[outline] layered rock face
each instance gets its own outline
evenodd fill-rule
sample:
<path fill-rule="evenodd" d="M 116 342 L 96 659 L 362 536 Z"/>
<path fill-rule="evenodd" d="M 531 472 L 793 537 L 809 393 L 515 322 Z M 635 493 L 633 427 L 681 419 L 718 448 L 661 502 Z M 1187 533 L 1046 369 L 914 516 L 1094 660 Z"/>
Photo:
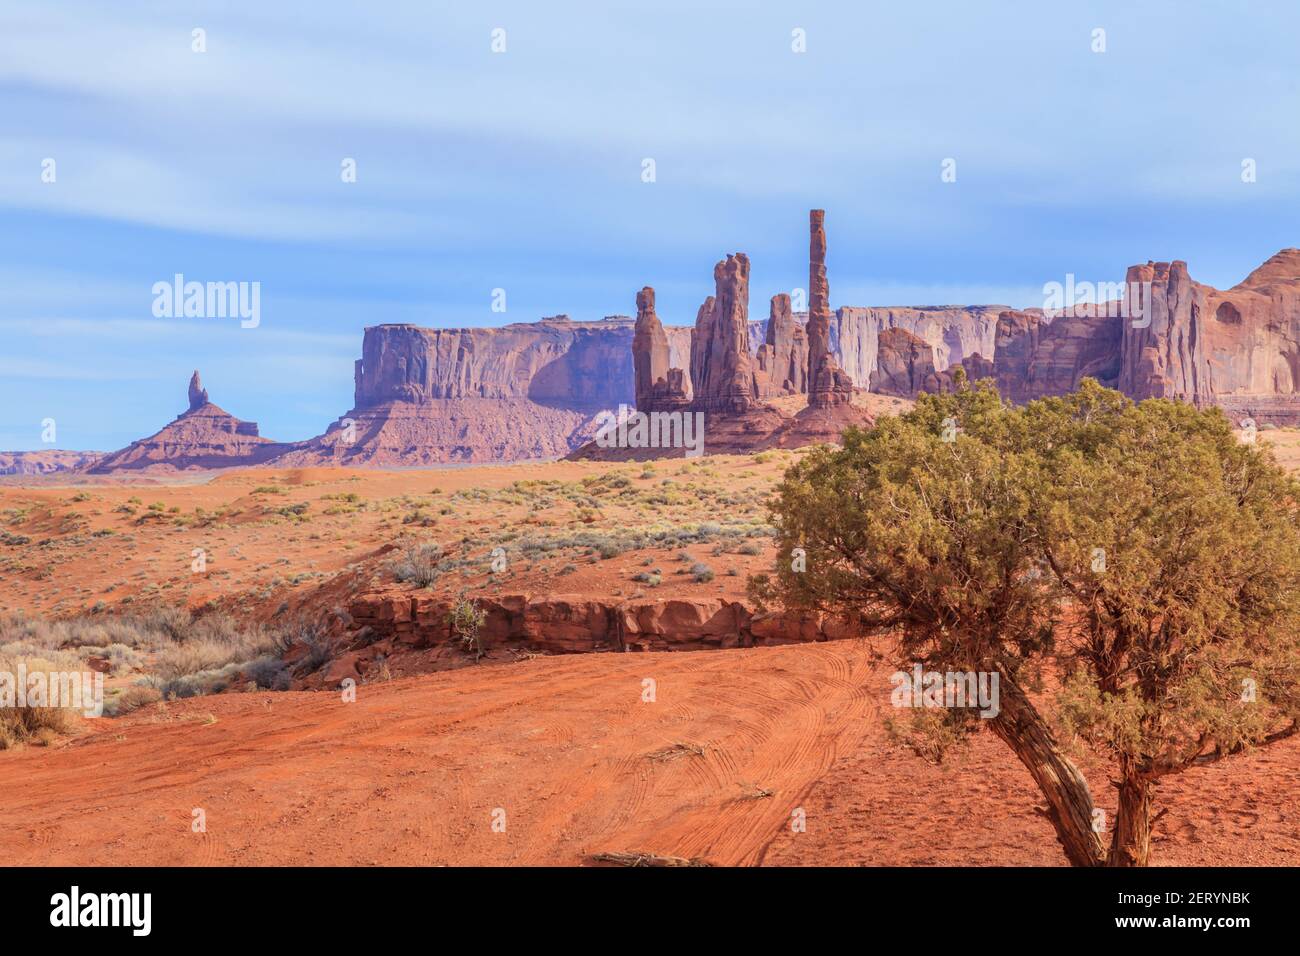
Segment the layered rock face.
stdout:
<path fill-rule="evenodd" d="M 1150 300 L 1142 303 L 1143 315 L 1123 324 L 1119 379 L 1119 389 L 1136 400 L 1148 398 L 1179 398 L 1200 405 L 1209 404 L 1213 399 L 1206 353 L 1208 333 L 1207 288 L 1192 281 L 1184 261 L 1129 267 L 1127 282 L 1150 289 Z"/>
<path fill-rule="evenodd" d="M 824 210 L 810 210 L 810 259 L 808 337 L 808 390 L 810 407 L 819 408 L 849 404 L 852 396 L 853 379 L 840 368 L 831 351 L 829 289 L 825 261 L 827 247 L 824 223 Z"/>
<path fill-rule="evenodd" d="M 934 367 L 933 349 L 925 340 L 903 329 L 893 328 L 880 333 L 878 351 L 878 367 L 870 375 L 870 390 L 877 393 L 909 398 L 915 397 L 919 392 L 937 392 L 947 391 Z"/>
<path fill-rule="evenodd" d="M 260 436 L 256 423 L 238 419 L 209 401 L 195 370 L 188 388 L 189 408 L 159 432 L 100 459 L 87 471 L 92 474 L 104 474 L 120 471 L 157 470 L 202 470 L 263 464 L 289 447 Z"/>
<path fill-rule="evenodd" d="M 0 452 L 0 476 L 34 476 L 87 470 L 104 457 L 104 453 L 91 451 L 87 452 L 51 449 L 34 451 Z"/>
<path fill-rule="evenodd" d="M 327 464 L 388 467 L 463 462 L 519 461 L 561 457 L 592 438 L 598 412 L 636 401 L 633 353 L 635 322 L 621 315 L 597 322 L 575 322 L 560 316 L 498 328 L 427 329 L 405 324 L 366 328 L 361 359 L 356 363 L 354 407 L 321 435 L 286 452 L 276 464 L 294 465 Z"/>
<path fill-rule="evenodd" d="M 691 369 L 694 394 L 691 407 L 695 411 L 741 414 L 755 407 L 759 401 L 754 359 L 749 350 L 748 304 L 750 263 L 746 254 L 737 253 L 719 262 L 714 269 L 715 296 L 708 298 L 699 311 L 692 340 Z"/>
<path fill-rule="evenodd" d="M 871 375 L 870 388 L 872 392 L 906 398 L 914 398 L 921 393 L 948 393 L 956 388 L 953 369 L 962 367 L 969 382 L 994 376 L 993 363 L 977 353 L 970 354 L 959 364 L 942 371 L 936 370 L 933 346 L 919 336 L 900 328 L 892 328 L 880 333 L 878 367 Z"/>
<path fill-rule="evenodd" d="M 1021 403 L 1045 396 L 1065 394 L 1075 389 L 1084 377 L 1092 377 L 1108 387 L 1117 387 L 1120 370 L 1120 350 L 1124 319 L 1118 315 L 1108 316 L 1104 314 L 1062 315 L 1048 322 L 1040 310 L 1007 310 L 999 317 L 993 364 L 998 391 L 1009 401 Z"/>
<path fill-rule="evenodd" d="M 333 466 L 394 468 L 459 463 L 510 462 L 561 458 L 595 436 L 597 422 L 593 412 L 558 408 L 523 399 L 464 398 L 460 399 L 432 399 L 422 402 L 388 402 L 372 408 L 354 409 L 332 424 L 323 435 L 288 448 L 271 463 L 277 467 Z"/>
<path fill-rule="evenodd" d="M 1185 262 L 1153 263 L 1129 268 L 1128 281 L 1150 284 L 1150 302 L 1141 322 L 1125 324 L 1119 387 L 1134 398 L 1157 397 L 1177 398 L 1200 405 L 1214 403 L 1235 411 L 1258 410 L 1260 419 L 1288 425 L 1300 420 L 1300 402 L 1292 399 L 1300 388 L 1300 250 L 1285 248 L 1226 292 L 1191 280 Z"/>
<path fill-rule="evenodd" d="M 1210 384 L 1219 405 L 1233 417 L 1286 425 L 1300 425 L 1300 339 L 1300 249 L 1290 248 L 1278 252 L 1235 287 L 1222 292 L 1206 286 L 1207 345 L 1206 350 Z"/>
<path fill-rule="evenodd" d="M 952 369 L 961 364 L 970 380 L 992 376 L 1004 397 L 1017 403 L 1073 390 L 1087 376 L 1136 398 L 1165 397 L 1224 408 L 1233 417 L 1300 426 L 1300 249 L 1284 249 L 1225 292 L 1193 281 L 1183 261 L 1132 266 L 1126 281 L 1140 292 L 1132 315 L 1107 307 L 1076 308 L 1056 317 L 998 306 L 830 309 L 824 213 L 810 211 L 809 306 L 805 325 L 784 294 L 773 297 L 766 322 L 748 321 L 749 260 L 743 253 L 726 257 L 714 270 L 715 293 L 699 308 L 694 327 L 664 326 L 656 313 L 653 288 L 640 290 L 636 320 L 618 315 L 599 322 L 574 322 L 563 316 L 498 328 L 428 329 L 406 324 L 367 327 L 356 369 L 354 407 L 316 439 L 290 445 L 261 438 L 254 423 L 241 421 L 212 404 L 196 370 L 188 386 L 188 410 L 159 433 L 97 460 L 15 454 L 0 462 L 0 473 L 89 467 L 96 473 L 145 468 L 210 468 L 247 464 L 400 466 L 559 458 L 591 441 L 599 413 L 628 403 L 649 411 L 697 410 L 708 414 L 706 445 L 711 451 L 740 451 L 835 439 L 846 424 L 863 424 L 865 413 L 852 402 L 854 383 L 903 398 L 952 388 Z M 807 393 L 808 405 L 791 417 L 799 405 L 779 400 Z"/>
<path fill-rule="evenodd" d="M 637 294 L 638 313 L 633 337 L 632 350 L 635 380 L 635 407 L 641 411 L 669 411 L 684 407 L 689 401 L 682 368 L 671 367 L 671 350 L 667 336 L 655 310 L 654 289 L 646 286 Z"/>
<path fill-rule="evenodd" d="M 1004 312 L 999 318 L 994 359 L 999 392 L 1015 403 L 1072 391 L 1084 377 L 1092 377 L 1134 399 L 1173 398 L 1201 406 L 1218 405 L 1230 414 L 1278 424 L 1300 424 L 1300 249 L 1281 250 L 1239 284 L 1224 292 L 1191 279 L 1185 262 L 1150 262 L 1128 268 L 1126 302 L 1072 309 L 1050 321 L 1037 310 Z"/>
<path fill-rule="evenodd" d="M 420 402 L 432 399 L 488 398 L 523 398 L 564 408 L 595 408 L 634 401 L 634 379 L 630 347 L 634 332 L 632 320 L 619 318 L 598 322 L 574 322 L 563 317 L 532 323 L 520 323 L 499 328 L 427 329 L 411 325 L 384 325 L 366 328 L 361 357 L 355 368 L 355 407 L 360 410 L 392 401 Z"/>
<path fill-rule="evenodd" d="M 868 387 L 871 373 L 878 368 L 878 341 L 881 334 L 892 328 L 901 328 L 926 341 L 933 349 L 936 369 L 942 370 L 963 362 L 976 353 L 990 360 L 994 355 L 998 317 L 1011 307 L 1004 305 L 978 305 L 965 307 L 953 306 L 872 308 L 840 307 L 831 323 L 831 349 L 840 365 L 859 387 Z"/>
<path fill-rule="evenodd" d="M 756 375 L 759 397 L 764 399 L 786 395 L 803 394 L 807 393 L 808 341 L 806 329 L 793 316 L 789 294 L 777 294 L 771 300 L 764 341 L 756 350 Z"/>
<path fill-rule="evenodd" d="M 810 612 L 768 611 L 757 613 L 742 603 L 720 599 L 690 598 L 616 602 L 595 600 L 588 595 L 553 594 L 536 597 L 522 594 L 477 600 L 486 617 L 479 637 L 492 647 L 520 647 L 552 654 L 615 652 L 685 651 L 832 640 L 859 636 L 861 631 L 847 618 Z M 452 604 L 448 599 L 400 592 L 380 592 L 359 596 L 349 605 L 349 613 L 357 626 L 369 628 L 365 640 L 371 644 L 377 640 L 414 647 L 437 647 L 457 640 L 448 623 Z M 354 673 L 331 674 L 331 683 Z"/>

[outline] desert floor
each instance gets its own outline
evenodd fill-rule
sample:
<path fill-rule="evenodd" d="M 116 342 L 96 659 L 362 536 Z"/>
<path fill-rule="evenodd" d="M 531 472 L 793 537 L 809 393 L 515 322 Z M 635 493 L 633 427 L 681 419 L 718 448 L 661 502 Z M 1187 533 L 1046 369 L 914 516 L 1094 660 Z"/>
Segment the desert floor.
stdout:
<path fill-rule="evenodd" d="M 578 864 L 604 853 L 647 853 L 746 865 L 1064 864 L 1048 823 L 1033 812 L 1036 792 L 1026 772 L 989 733 L 936 767 L 891 740 L 884 727 L 889 673 L 859 641 L 678 653 L 536 657 L 362 684 L 353 703 L 333 691 L 228 693 L 160 703 L 119 718 L 86 721 L 75 736 L 0 753 L 0 859 L 15 864 Z M 633 577 L 651 563 L 664 570 L 660 593 L 742 597 L 745 575 L 771 566 L 771 541 L 745 552 L 692 545 L 687 557 L 636 549 L 607 558 L 564 547 L 490 576 L 478 560 L 500 537 L 527 533 L 559 539 L 577 529 L 617 536 L 631 528 L 700 522 L 762 524 L 771 484 L 796 454 L 778 454 L 644 465 L 565 463 L 412 472 L 246 471 L 201 481 L 0 488 L 0 595 L 0 607 L 42 615 L 66 615 L 153 599 L 227 604 L 270 619 L 291 607 L 340 601 L 385 579 L 384 558 L 400 538 L 466 541 L 466 566 L 445 587 L 477 593 L 580 593 L 631 596 L 644 586 Z M 1300 739 L 1170 779 L 1157 792 L 1156 864 L 1291 864 L 1300 848 Z M 1099 804 L 1113 814 L 1114 796 L 1103 762 L 1082 755 Z M 1300 432 L 1266 433 L 1292 468 L 1300 464 Z M 717 575 L 705 583 L 676 571 L 706 561 Z M 191 571 L 194 548 L 205 549 L 208 571 Z M 642 701 L 644 679 L 655 680 L 656 700 Z M 206 831 L 193 832 L 194 811 L 202 810 Z"/>
<path fill-rule="evenodd" d="M 431 674 L 360 687 L 352 704 L 333 692 L 228 694 L 182 701 L 113 721 L 95 721 L 94 731 L 57 747 L 0 754 L 0 857 L 13 864 L 189 865 L 580 864 L 601 853 L 649 853 L 731 864 L 1061 865 L 1050 826 L 1033 812 L 1036 794 L 1028 776 L 987 733 L 946 766 L 937 767 L 890 743 L 881 724 L 888 683 L 855 641 L 677 654 L 573 655 Z M 1183 776 L 1160 790 L 1160 805 L 1169 807 L 1153 847 L 1158 864 L 1292 864 L 1300 847 L 1300 818 L 1293 796 L 1300 783 L 1300 740 Z M 1114 810 L 1102 767 L 1088 767 L 1100 804 Z M 641 702 L 642 679 L 656 680 L 656 702 Z M 206 832 L 192 832 L 195 809 L 203 810 Z M 802 808 L 806 829 L 793 832 L 794 813 Z"/>

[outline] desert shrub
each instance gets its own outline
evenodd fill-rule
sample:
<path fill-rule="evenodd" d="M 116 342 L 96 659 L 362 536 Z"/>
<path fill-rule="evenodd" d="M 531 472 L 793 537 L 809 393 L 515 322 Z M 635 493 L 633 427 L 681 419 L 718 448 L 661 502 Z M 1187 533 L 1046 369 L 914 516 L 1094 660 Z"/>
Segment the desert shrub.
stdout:
<path fill-rule="evenodd" d="M 231 666 L 237 667 L 279 650 L 279 636 L 258 625 L 244 627 L 225 615 L 207 615 L 196 620 L 186 639 L 163 648 L 156 657 L 154 671 L 161 680 L 168 681 L 208 672 L 219 671 Z"/>
<path fill-rule="evenodd" d="M 227 689 L 242 670 L 241 663 L 233 662 L 219 667 L 181 674 L 168 679 L 157 676 L 149 678 L 150 686 L 154 687 L 164 699 L 181 699 L 219 693 Z"/>
<path fill-rule="evenodd" d="M 193 616 L 187 609 L 175 606 L 159 605 L 133 615 L 130 619 L 140 631 L 161 633 L 174 641 L 181 641 L 187 636 L 193 623 Z"/>
<path fill-rule="evenodd" d="M 112 717 L 123 716 L 141 708 L 162 700 L 162 693 L 156 688 L 146 682 L 122 689 L 120 693 L 107 696 L 105 702 L 105 715 Z"/>
<path fill-rule="evenodd" d="M 70 654 L 20 655 L 7 651 L 0 655 L 0 674 L 6 675 L 2 679 L 14 697 L 0 702 L 0 750 L 26 744 L 44 745 L 74 729 L 80 719 L 80 712 L 60 701 L 60 707 L 17 705 L 17 682 L 21 664 L 30 680 L 31 675 L 41 673 L 48 675 L 83 671 L 80 662 Z"/>
<path fill-rule="evenodd" d="M 76 648 L 76 652 L 79 659 L 85 659 L 92 656 L 101 656 L 108 662 L 111 674 L 119 674 L 140 668 L 144 662 L 144 657 L 138 650 L 121 643 L 113 643 L 106 646 L 88 645 L 81 645 Z"/>
<path fill-rule="evenodd" d="M 389 567 L 396 580 L 405 583 L 414 583 L 422 587 L 428 587 L 435 583 L 441 573 L 439 566 L 443 556 L 442 547 L 435 542 L 420 542 L 408 546 L 401 555 L 390 562 Z"/>
<path fill-rule="evenodd" d="M 706 583 L 713 580 L 715 575 L 713 571 L 707 564 L 701 563 L 695 563 L 689 571 L 697 583 Z"/>
<path fill-rule="evenodd" d="M 325 629 L 306 619 L 300 619 L 291 622 L 278 633 L 277 640 L 277 656 L 283 656 L 291 646 L 299 644 L 306 646 L 306 653 L 293 668 L 300 675 L 312 674 L 333 659 L 337 650 L 337 642 Z"/>
<path fill-rule="evenodd" d="M 257 659 L 245 666 L 244 673 L 248 680 L 255 682 L 258 688 L 263 689 L 281 691 L 290 689 L 291 680 L 288 665 L 277 657 L 268 656 Z"/>
<path fill-rule="evenodd" d="M 480 632 L 486 618 L 486 612 L 462 595 L 453 606 L 448 616 L 449 625 L 453 634 L 467 651 L 474 653 L 477 661 L 484 655 Z"/>

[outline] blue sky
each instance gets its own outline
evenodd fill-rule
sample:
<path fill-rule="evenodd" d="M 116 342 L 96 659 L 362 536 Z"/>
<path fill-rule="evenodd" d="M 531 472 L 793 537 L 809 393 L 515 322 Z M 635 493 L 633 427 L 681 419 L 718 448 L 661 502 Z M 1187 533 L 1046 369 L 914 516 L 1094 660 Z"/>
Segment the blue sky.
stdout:
<path fill-rule="evenodd" d="M 649 3 L 100 2 L 0 0 L 0 449 L 40 449 L 42 418 L 56 419 L 58 447 L 112 449 L 154 431 L 185 408 L 185 381 L 198 366 L 215 402 L 282 441 L 314 436 L 352 405 L 352 368 L 364 326 L 400 320 L 445 327 L 523 322 L 561 311 L 581 320 L 634 311 L 635 290 L 654 284 L 663 320 L 688 325 L 711 288 L 712 265 L 728 252 L 747 251 L 753 263 L 751 314 L 764 316 L 769 295 L 807 284 L 807 209 L 826 208 L 833 305 L 1040 304 L 1045 281 L 1118 281 L 1129 263 L 1182 257 L 1197 280 L 1230 286 L 1279 248 L 1300 245 L 1300 14 L 1292 3 L 653 2 Z M 231 319 L 154 319 L 151 286 L 179 272 L 194 280 L 261 282 L 261 325 L 247 330 Z M 341 182 L 343 158 L 357 160 L 357 182 Z M 956 159 L 957 182 L 940 182 L 943 159 Z M 506 289 L 507 312 L 491 312 L 492 289 Z M 1256 160 L 1257 182 L 1241 182 L 1242 159 Z M 191 51 L 193 29 L 206 30 L 207 53 Z M 56 160 L 56 182 L 41 182 L 43 159 Z M 493 29 L 505 29 L 506 52 L 491 52 Z M 645 157 L 656 161 L 656 182 L 641 182 Z M 806 31 L 806 53 L 791 51 L 794 29 Z M 1093 53 L 1093 29 L 1105 29 L 1106 52 Z"/>

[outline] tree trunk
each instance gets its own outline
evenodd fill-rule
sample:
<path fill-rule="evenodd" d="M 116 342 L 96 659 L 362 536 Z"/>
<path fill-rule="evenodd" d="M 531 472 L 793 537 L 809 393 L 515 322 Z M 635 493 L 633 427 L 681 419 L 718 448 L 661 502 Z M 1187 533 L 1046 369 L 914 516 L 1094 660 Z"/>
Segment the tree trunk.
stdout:
<path fill-rule="evenodd" d="M 1000 713 L 989 720 L 993 732 L 1008 745 L 1028 770 L 1046 799 L 1048 806 L 1047 816 L 1052 823 L 1069 862 L 1074 866 L 1101 866 L 1106 864 L 1106 855 L 1100 836 L 1093 828 L 1093 802 L 1086 778 L 1060 749 L 1046 724 L 1024 692 L 1004 671 L 999 680 Z"/>
<path fill-rule="evenodd" d="M 1150 781 L 1125 773 L 1120 782 L 1118 812 L 1107 865 L 1113 867 L 1144 867 L 1148 865 L 1150 847 L 1152 794 Z"/>

